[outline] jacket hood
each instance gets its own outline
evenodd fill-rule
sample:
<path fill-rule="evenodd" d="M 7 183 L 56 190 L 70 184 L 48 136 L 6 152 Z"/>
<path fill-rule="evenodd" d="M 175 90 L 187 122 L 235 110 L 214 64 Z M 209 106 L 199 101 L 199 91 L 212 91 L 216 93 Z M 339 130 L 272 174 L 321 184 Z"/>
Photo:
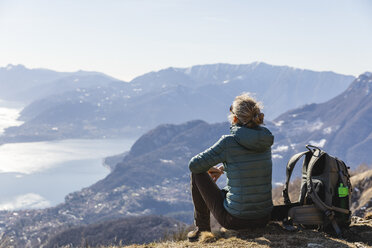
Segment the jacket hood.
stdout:
<path fill-rule="evenodd" d="M 235 125 L 234 125 L 230 127 L 230 129 L 231 133 L 237 142 L 242 146 L 248 149 L 249 150 L 251 150 L 259 152 L 263 152 L 269 149 L 272 145 L 274 141 L 274 137 L 270 131 L 266 128 L 261 126 L 254 128 L 249 128 L 241 126 Z"/>

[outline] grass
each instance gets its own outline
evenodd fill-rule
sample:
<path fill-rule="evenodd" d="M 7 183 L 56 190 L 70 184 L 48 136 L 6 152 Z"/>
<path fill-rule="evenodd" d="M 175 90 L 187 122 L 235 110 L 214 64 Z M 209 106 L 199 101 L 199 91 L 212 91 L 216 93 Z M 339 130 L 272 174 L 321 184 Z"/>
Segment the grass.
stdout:
<path fill-rule="evenodd" d="M 248 231 L 239 231 L 241 232 L 226 230 L 225 231 L 203 232 L 198 242 L 189 242 L 186 240 L 156 242 L 151 244 L 125 246 L 131 248 L 186 248 L 203 247 L 209 248 L 216 247 L 236 248 L 245 247 L 255 247 L 260 248 L 275 247 L 280 248 L 307 247 L 319 248 L 317 247 L 331 248 L 358 247 L 356 248 L 371 247 L 372 243 L 372 220 L 357 218 L 353 218 L 353 223 L 349 230 L 345 231 L 345 239 L 339 239 L 322 232 L 316 230 L 300 229 L 294 232 L 290 232 L 284 229 L 280 224 L 275 222 L 271 223 L 265 228 L 256 229 Z M 112 246 L 104 248 L 118 248 L 123 246 Z"/>

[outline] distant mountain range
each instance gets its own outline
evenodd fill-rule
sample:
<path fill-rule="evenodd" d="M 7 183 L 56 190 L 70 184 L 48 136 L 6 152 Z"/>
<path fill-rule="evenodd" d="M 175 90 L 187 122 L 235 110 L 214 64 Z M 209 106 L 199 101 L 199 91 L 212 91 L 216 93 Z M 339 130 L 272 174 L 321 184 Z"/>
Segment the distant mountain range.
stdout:
<path fill-rule="evenodd" d="M 113 78 L 102 73 L 98 72 L 76 71 L 78 72 L 58 72 L 46 69 L 29 69 L 21 65 L 12 65 L 10 64 L 6 67 L 0 68 L 0 99 L 19 102 L 25 104 L 31 103 L 32 101 L 46 97 L 60 94 L 67 91 L 74 91 L 77 87 L 84 88 L 91 88 L 99 86 L 107 86 L 111 83 L 120 81 Z"/>
<path fill-rule="evenodd" d="M 43 140 L 73 138 L 95 138 L 124 136 L 143 133 L 162 123 L 172 123 L 177 124 L 196 119 L 201 119 L 212 123 L 226 120 L 228 109 L 235 96 L 243 92 L 250 92 L 255 94 L 257 98 L 265 104 L 266 119 L 272 119 L 287 110 L 309 103 L 326 101 L 344 90 L 355 77 L 342 75 L 331 72 L 317 72 L 292 68 L 287 66 L 274 66 L 263 63 L 253 63 L 244 65 L 219 64 L 195 66 L 188 68 L 171 68 L 145 74 L 134 79 L 128 83 L 114 79 L 101 73 L 90 72 L 60 73 L 47 70 L 29 70 L 21 66 L 10 66 L 0 69 L 1 91 L 0 96 L 10 100 L 22 101 L 29 103 L 22 112 L 20 119 L 26 122 L 22 126 L 7 129 L 2 142 Z"/>

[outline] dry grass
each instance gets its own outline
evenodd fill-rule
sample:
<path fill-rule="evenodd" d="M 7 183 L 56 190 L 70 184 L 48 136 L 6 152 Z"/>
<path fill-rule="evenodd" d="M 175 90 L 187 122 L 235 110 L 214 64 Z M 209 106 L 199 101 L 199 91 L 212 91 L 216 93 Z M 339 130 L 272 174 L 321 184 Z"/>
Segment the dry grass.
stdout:
<path fill-rule="evenodd" d="M 367 220 L 372 220 L 372 212 L 368 212 L 370 213 L 366 213 L 364 218 Z"/>
<path fill-rule="evenodd" d="M 184 248 L 204 247 L 208 248 L 217 247 L 235 248 L 246 247 L 256 247 L 260 248 L 275 247 L 279 248 L 310 247 L 338 248 L 355 247 L 361 248 L 364 247 L 371 247 L 372 243 L 372 220 L 360 219 L 355 218 L 358 222 L 352 224 L 351 228 L 345 232 L 345 239 L 338 239 L 321 232 L 314 230 L 300 230 L 293 232 L 289 232 L 282 228 L 280 224 L 275 222 L 271 223 L 265 228 L 239 232 L 235 231 L 217 231 L 212 233 L 206 232 L 202 234 L 198 242 L 178 241 L 169 241 L 158 243 L 153 243 L 142 245 L 125 246 L 131 248 Z M 113 246 L 112 248 L 120 248 Z"/>
<path fill-rule="evenodd" d="M 290 182 L 288 190 L 289 190 L 289 196 L 291 201 L 294 202 L 298 201 L 299 196 L 300 192 L 301 184 L 301 178 L 298 177 Z M 280 205 L 284 204 L 284 203 L 282 195 L 283 187 L 285 186 L 281 186 L 273 188 L 272 192 L 273 204 L 276 205 Z"/>

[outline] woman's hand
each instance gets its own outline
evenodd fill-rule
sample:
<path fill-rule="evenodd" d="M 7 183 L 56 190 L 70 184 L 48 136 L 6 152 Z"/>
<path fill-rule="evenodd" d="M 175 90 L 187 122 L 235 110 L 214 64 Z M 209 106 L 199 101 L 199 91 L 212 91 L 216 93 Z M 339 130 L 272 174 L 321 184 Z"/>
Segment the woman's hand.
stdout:
<path fill-rule="evenodd" d="M 211 167 L 208 171 L 209 175 L 210 175 L 214 182 L 216 182 L 220 176 L 224 173 L 223 169 L 223 165 L 219 165 L 221 166 L 217 166 Z"/>

